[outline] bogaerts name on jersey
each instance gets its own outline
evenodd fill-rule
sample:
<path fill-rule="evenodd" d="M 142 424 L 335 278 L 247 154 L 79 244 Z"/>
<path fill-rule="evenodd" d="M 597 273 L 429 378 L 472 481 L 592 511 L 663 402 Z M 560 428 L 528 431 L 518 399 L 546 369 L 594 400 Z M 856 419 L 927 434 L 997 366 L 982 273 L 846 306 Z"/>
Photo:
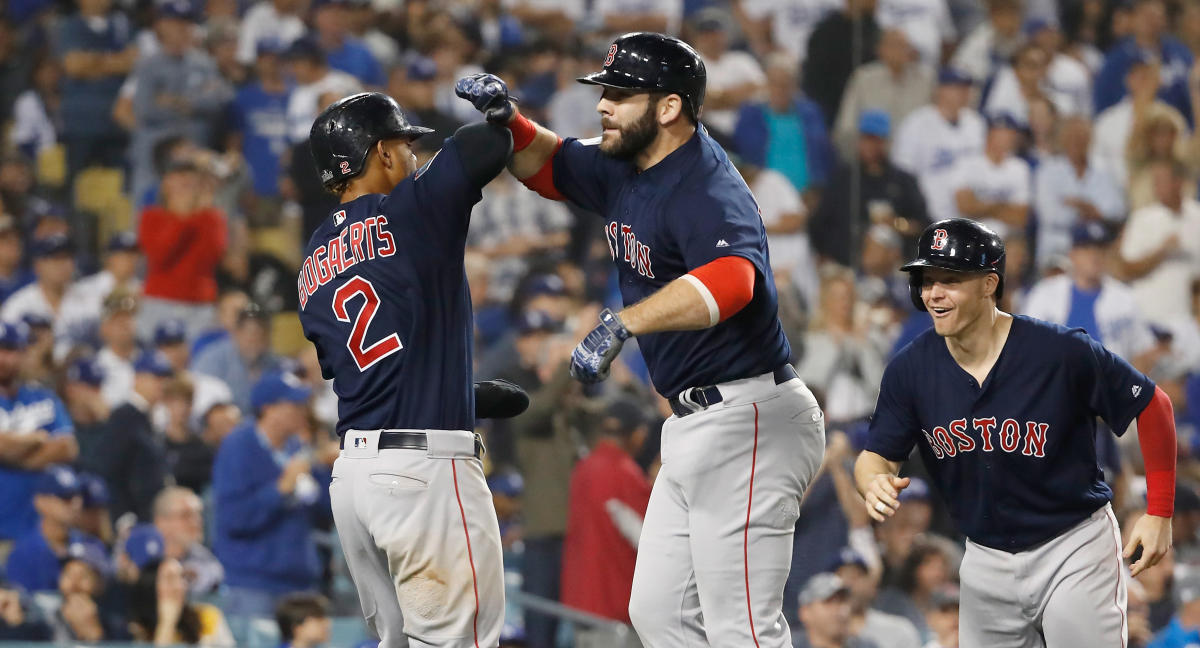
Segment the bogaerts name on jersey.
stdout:
<path fill-rule="evenodd" d="M 936 458 L 954 457 L 960 452 L 966 453 L 974 451 L 991 452 L 997 449 L 1007 453 L 1021 452 L 1025 456 L 1044 457 L 1049 424 L 1032 421 L 1025 422 L 1024 430 L 1019 422 L 1010 418 L 998 422 L 997 417 L 973 418 L 970 425 L 974 434 L 969 434 L 967 420 L 961 418 L 951 422 L 946 426 L 936 426 L 931 432 L 921 429 Z"/>
<path fill-rule="evenodd" d="M 301 311 L 305 308 L 309 298 L 317 290 L 357 263 L 394 255 L 397 249 L 392 234 L 384 228 L 389 221 L 384 215 L 367 218 L 360 222 L 354 222 L 340 231 L 339 235 L 318 246 L 304 261 L 297 282 Z M 345 219 L 345 211 L 334 213 L 334 221 L 338 223 Z"/>

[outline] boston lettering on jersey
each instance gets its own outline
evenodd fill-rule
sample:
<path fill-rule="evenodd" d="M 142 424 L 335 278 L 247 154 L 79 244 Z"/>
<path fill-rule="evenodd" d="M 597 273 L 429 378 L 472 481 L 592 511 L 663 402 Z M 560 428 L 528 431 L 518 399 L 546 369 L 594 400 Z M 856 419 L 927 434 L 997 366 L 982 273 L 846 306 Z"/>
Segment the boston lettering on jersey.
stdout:
<path fill-rule="evenodd" d="M 618 257 L 618 248 L 623 250 L 623 261 L 630 264 L 631 268 L 637 271 L 639 275 L 649 278 L 655 278 L 652 268 L 650 247 L 638 241 L 631 225 L 614 222 L 609 223 L 605 229 L 611 256 L 616 261 Z"/>
<path fill-rule="evenodd" d="M 929 330 L 899 352 L 885 371 L 865 448 L 893 461 L 905 461 L 916 447 L 961 531 L 977 544 L 1009 551 L 1022 551 L 1080 522 L 1112 498 L 1097 460 L 1096 431 L 1098 417 L 1121 435 L 1149 401 L 1155 387 L 1148 378 L 1078 329 L 1069 329 L 1024 316 L 1014 316 L 1009 336 L 991 372 L 981 385 L 955 362 L 942 338 Z"/>
<path fill-rule="evenodd" d="M 357 263 L 390 256 L 396 253 L 395 241 L 391 233 L 385 229 L 389 219 L 382 215 L 377 215 L 360 222 L 353 222 L 323 244 L 319 244 L 303 263 L 297 281 L 300 309 L 304 309 L 311 295 L 320 287 L 325 285 Z M 340 210 L 333 215 L 334 222 L 339 225 L 346 219 L 346 210 Z"/>

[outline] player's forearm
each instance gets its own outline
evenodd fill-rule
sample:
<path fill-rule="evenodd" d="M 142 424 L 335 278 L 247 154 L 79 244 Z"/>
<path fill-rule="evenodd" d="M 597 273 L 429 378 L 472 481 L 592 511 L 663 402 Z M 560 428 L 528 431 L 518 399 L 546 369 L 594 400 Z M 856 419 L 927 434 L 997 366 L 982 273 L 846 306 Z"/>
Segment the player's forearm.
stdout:
<path fill-rule="evenodd" d="M 709 306 L 697 287 L 682 277 L 671 282 L 654 294 L 642 301 L 621 311 L 619 315 L 621 321 L 633 336 L 664 331 L 679 330 L 699 330 L 712 326 Z"/>
<path fill-rule="evenodd" d="M 527 146 L 514 152 L 508 164 L 509 171 L 520 180 L 529 178 L 538 172 L 550 159 L 558 147 L 559 143 L 559 136 L 552 131 L 534 122 L 530 121 L 535 131 L 534 137 Z M 510 129 L 514 123 L 523 118 L 518 111 L 514 111 L 513 119 L 509 121 Z"/>
<path fill-rule="evenodd" d="M 854 470 L 855 484 L 860 495 L 865 496 L 867 489 L 876 476 L 883 474 L 897 476 L 901 467 L 901 463 L 888 460 L 879 454 L 869 451 L 863 451 L 856 460 Z"/>

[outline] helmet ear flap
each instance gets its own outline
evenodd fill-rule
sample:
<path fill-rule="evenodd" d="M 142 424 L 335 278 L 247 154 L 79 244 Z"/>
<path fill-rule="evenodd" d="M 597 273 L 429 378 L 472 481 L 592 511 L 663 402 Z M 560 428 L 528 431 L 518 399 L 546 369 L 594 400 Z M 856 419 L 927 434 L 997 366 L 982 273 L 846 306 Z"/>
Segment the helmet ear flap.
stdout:
<path fill-rule="evenodd" d="M 909 272 L 909 277 L 910 297 L 913 304 L 916 309 L 921 312 L 928 312 L 921 297 L 922 280 L 922 271 L 918 268 Z"/>

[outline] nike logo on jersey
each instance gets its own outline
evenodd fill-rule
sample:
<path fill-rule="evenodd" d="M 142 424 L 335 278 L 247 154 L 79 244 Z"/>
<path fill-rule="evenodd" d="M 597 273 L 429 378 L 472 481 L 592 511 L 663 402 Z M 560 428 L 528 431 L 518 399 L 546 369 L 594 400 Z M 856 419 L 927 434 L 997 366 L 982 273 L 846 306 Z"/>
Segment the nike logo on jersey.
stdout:
<path fill-rule="evenodd" d="M 304 309 L 309 298 L 317 290 L 357 263 L 394 255 L 397 249 L 392 233 L 384 228 L 388 222 L 386 217 L 380 215 L 355 222 L 325 243 L 317 246 L 309 257 L 305 259 L 297 280 L 300 309 Z"/>
<path fill-rule="evenodd" d="M 1133 385 L 1131 390 L 1132 394 L 1135 399 L 1141 394 L 1142 388 L 1140 385 Z"/>
<path fill-rule="evenodd" d="M 1050 424 L 1029 421 L 1023 426 L 1015 419 L 1006 419 L 999 423 L 995 417 L 972 419 L 969 433 L 967 419 L 958 419 L 945 426 L 936 426 L 932 432 L 921 429 L 935 457 L 939 460 L 948 457 L 954 457 L 958 454 L 976 451 L 991 452 L 998 450 L 1008 453 L 1015 453 L 1019 451 L 1022 455 L 1043 458 Z"/>
<path fill-rule="evenodd" d="M 623 260 L 628 263 L 638 274 L 650 278 L 655 278 L 651 265 L 651 249 L 637 240 L 636 234 L 632 230 L 632 226 L 615 222 L 609 223 L 605 229 L 611 257 L 616 261 L 618 257 L 618 245 L 623 250 Z"/>
<path fill-rule="evenodd" d="M 720 248 L 723 247 L 729 247 L 729 245 L 726 240 L 722 239 L 721 239 L 716 243 L 716 247 Z"/>

